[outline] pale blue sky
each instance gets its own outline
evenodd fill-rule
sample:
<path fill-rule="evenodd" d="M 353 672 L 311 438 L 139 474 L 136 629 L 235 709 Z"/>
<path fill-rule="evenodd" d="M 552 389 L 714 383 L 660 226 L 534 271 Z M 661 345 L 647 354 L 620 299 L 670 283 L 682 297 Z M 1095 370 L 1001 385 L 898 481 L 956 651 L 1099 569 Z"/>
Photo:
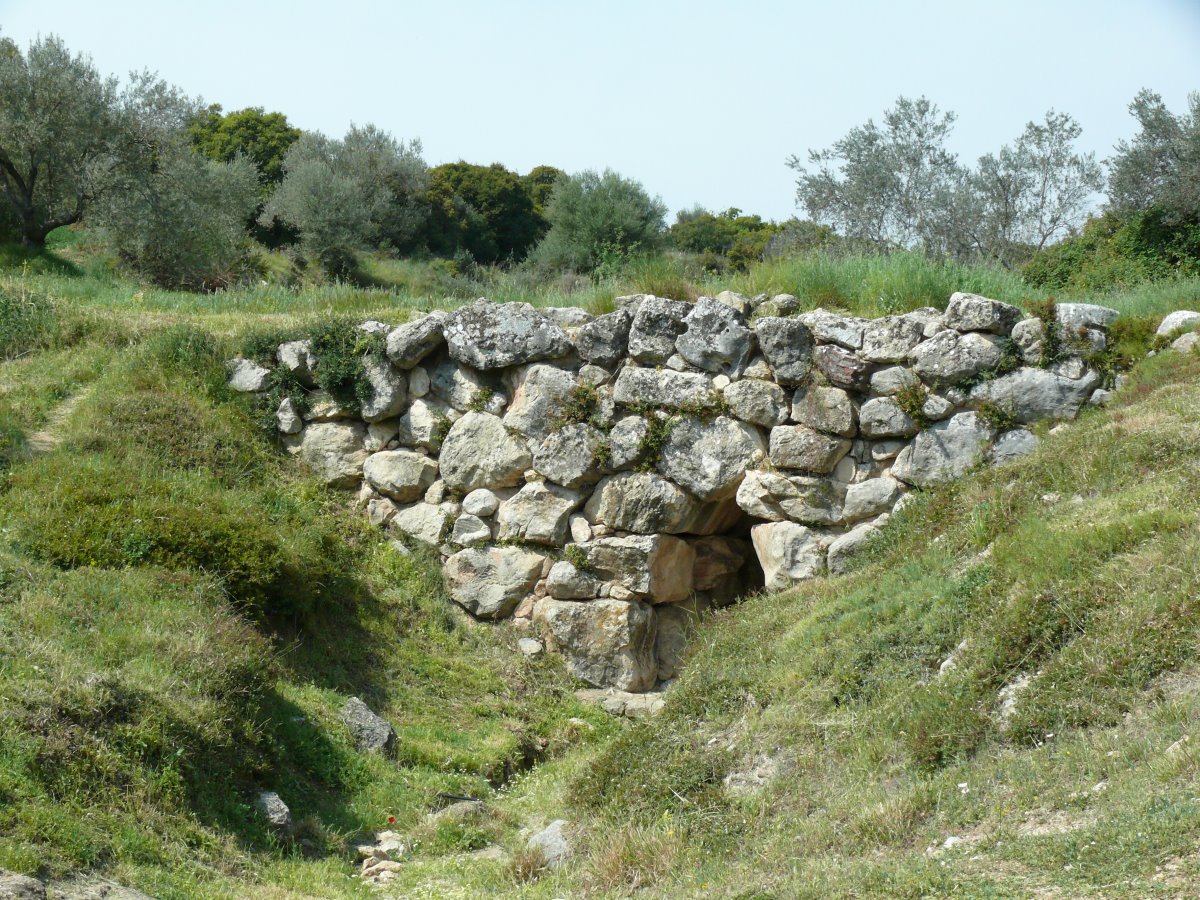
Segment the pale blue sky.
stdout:
<path fill-rule="evenodd" d="M 371 3 L 364 0 L 172 3 L 155 0 L 0 0 L 0 31 L 23 44 L 38 34 L 59 33 L 72 49 L 88 51 L 102 70 L 120 74 L 143 66 L 229 110 L 256 104 L 284 112 L 299 126 L 340 136 L 350 122 L 374 122 L 401 137 L 420 137 L 430 164 L 456 160 L 502 163 L 523 172 L 543 162 L 573 171 L 607 166 L 638 179 L 676 210 L 698 202 L 715 210 L 733 206 L 781 219 L 794 213 L 794 174 L 784 166 L 787 155 L 827 146 L 855 125 L 880 114 L 899 94 L 924 95 L 959 115 L 952 146 L 967 161 L 1017 137 L 1025 122 L 1052 107 L 1075 114 L 1084 127 L 1083 145 L 1103 157 L 1134 129 L 1125 107 L 1142 85 L 1157 89 L 1175 111 L 1183 110 L 1188 90 L 1200 90 L 1200 0 L 1052 0 L 812 3 L 759 0 L 512 2 Z"/>

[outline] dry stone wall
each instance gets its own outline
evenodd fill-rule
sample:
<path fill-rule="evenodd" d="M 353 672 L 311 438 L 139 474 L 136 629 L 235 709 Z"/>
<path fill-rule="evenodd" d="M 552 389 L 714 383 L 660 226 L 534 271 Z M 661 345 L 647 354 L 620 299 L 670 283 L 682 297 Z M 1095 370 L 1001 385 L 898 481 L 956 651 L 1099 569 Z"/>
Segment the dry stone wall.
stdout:
<path fill-rule="evenodd" d="M 1059 304 L 1055 322 L 1025 317 L 1017 307 L 960 292 L 945 307 L 865 320 L 819 309 L 793 315 L 800 302 L 787 295 L 751 300 L 729 292 L 689 303 L 648 295 L 618 298 L 616 311 L 594 317 L 576 308 L 544 309 L 480 300 L 451 313 L 434 312 L 394 328 L 372 321 L 359 327 L 386 338 L 386 353 L 364 359 L 368 399 L 354 412 L 320 391 L 281 402 L 275 417 L 285 445 L 331 485 L 357 489 L 371 523 L 439 550 L 449 596 L 484 621 L 514 618 L 535 630 L 577 676 L 593 684 L 640 692 L 674 676 L 695 617 L 756 587 L 776 589 L 829 572 L 838 574 L 910 491 L 955 478 L 981 463 L 1005 461 L 1034 449 L 1033 421 L 1074 417 L 1083 405 L 1106 397 L 1088 354 L 1103 349 L 1115 311 L 1088 304 Z M 321 363 L 305 340 L 280 345 L 275 363 L 293 383 L 314 387 Z M 272 369 L 242 358 L 231 362 L 231 384 L 242 391 L 266 391 L 273 382 Z"/>

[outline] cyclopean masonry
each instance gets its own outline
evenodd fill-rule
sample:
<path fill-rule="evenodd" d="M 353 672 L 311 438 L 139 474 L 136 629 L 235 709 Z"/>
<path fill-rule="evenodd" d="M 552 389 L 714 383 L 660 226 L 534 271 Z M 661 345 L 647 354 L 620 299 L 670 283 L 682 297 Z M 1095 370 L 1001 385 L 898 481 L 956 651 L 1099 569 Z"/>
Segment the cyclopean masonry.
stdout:
<path fill-rule="evenodd" d="M 386 351 L 363 360 L 370 399 L 353 413 L 314 387 L 321 363 L 302 340 L 280 345 L 275 364 L 311 394 L 283 400 L 275 416 L 285 445 L 331 485 L 357 489 L 371 523 L 439 551 L 449 596 L 477 619 L 523 621 L 564 658 L 572 673 L 594 685 L 641 692 L 674 675 L 696 616 L 756 588 L 781 589 L 797 581 L 843 571 L 849 557 L 883 526 L 894 506 L 910 491 L 958 477 L 982 462 L 1000 462 L 1031 451 L 1038 440 L 1025 426 L 1039 420 L 1073 418 L 1084 404 L 1104 397 L 1100 374 L 1086 361 L 1103 348 L 1115 311 L 1088 304 L 1059 304 L 1055 322 L 1026 317 L 1016 307 L 974 295 L 954 293 L 943 312 L 932 308 L 872 320 L 818 310 L 775 316 L 801 304 L 788 295 L 752 300 L 728 292 L 688 303 L 647 295 L 618 298 L 615 311 L 594 317 L 580 310 L 478 301 L 451 313 L 434 312 L 394 328 L 371 322 L 360 327 L 386 336 Z M 247 359 L 231 362 L 231 386 L 252 393 L 270 389 L 273 371 Z"/>

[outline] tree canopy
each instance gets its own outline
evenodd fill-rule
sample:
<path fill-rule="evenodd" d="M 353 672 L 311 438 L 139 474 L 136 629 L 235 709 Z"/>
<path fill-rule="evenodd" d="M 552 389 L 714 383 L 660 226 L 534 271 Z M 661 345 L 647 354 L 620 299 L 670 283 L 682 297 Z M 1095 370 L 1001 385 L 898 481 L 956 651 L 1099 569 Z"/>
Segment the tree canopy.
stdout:
<path fill-rule="evenodd" d="M 252 107 L 224 114 L 221 104 L 213 104 L 201 111 L 188 125 L 188 135 L 195 149 L 209 159 L 230 163 L 239 155 L 247 157 L 256 167 L 265 185 L 274 185 L 283 180 L 283 161 L 288 149 L 300 138 L 301 130 L 290 125 L 285 115 L 278 112 L 266 113 L 263 107 Z"/>

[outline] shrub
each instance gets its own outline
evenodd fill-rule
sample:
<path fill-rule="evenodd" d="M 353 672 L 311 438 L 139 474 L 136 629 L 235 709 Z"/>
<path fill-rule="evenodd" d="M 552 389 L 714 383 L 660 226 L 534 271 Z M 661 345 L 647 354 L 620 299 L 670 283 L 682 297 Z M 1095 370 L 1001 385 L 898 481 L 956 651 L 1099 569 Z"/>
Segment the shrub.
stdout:
<path fill-rule="evenodd" d="M 59 324 L 54 306 L 47 296 L 28 290 L 22 280 L 0 288 L 0 359 L 12 359 L 52 345 Z"/>
<path fill-rule="evenodd" d="M 364 364 L 369 356 L 379 360 L 385 359 L 385 341 L 382 336 L 362 331 L 350 318 L 333 318 L 318 322 L 309 333 L 313 353 L 321 362 L 314 374 L 318 385 L 341 405 L 353 411 L 359 410 L 363 402 L 370 400 L 372 388 L 367 378 Z"/>

